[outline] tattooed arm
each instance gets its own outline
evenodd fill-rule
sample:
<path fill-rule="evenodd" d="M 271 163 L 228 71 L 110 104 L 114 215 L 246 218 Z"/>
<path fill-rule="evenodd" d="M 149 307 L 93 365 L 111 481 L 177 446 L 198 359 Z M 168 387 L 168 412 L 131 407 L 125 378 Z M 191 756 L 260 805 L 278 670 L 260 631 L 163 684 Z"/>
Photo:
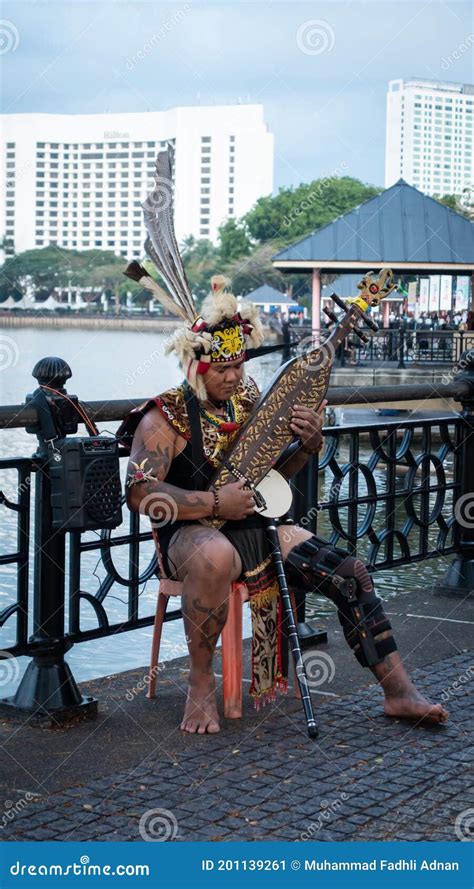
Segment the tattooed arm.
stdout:
<path fill-rule="evenodd" d="M 168 517 L 174 519 L 199 519 L 212 515 L 214 499 L 212 492 L 196 492 L 167 484 L 165 480 L 175 453 L 178 435 L 166 421 L 158 409 L 153 407 L 141 420 L 134 435 L 128 473 L 133 473 L 135 468 L 132 464 L 141 464 L 146 460 L 144 468 L 156 480 L 141 482 L 127 489 L 127 503 L 131 510 L 149 515 L 157 521 L 164 520 Z"/>

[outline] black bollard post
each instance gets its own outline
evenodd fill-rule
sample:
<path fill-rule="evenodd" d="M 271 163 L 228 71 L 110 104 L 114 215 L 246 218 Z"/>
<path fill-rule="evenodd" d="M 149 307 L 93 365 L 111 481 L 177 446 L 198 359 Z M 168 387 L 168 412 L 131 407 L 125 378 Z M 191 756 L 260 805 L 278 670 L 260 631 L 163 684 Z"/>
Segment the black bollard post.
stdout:
<path fill-rule="evenodd" d="M 474 593 L 474 348 L 463 353 L 458 363 L 459 371 L 456 375 L 456 380 L 468 382 L 470 386 L 469 394 L 460 398 L 462 405 L 461 416 L 462 420 L 461 439 L 456 458 L 461 485 L 454 507 L 455 523 L 454 539 L 457 549 L 455 557 L 445 576 L 443 583 L 436 587 L 436 592 L 450 595 L 465 596 Z"/>
<path fill-rule="evenodd" d="M 21 718 L 33 723 L 49 721 L 53 725 L 79 718 L 94 718 L 97 714 L 97 699 L 82 696 L 64 656 L 73 644 L 65 634 L 64 623 L 65 589 L 65 532 L 52 529 L 51 487 L 48 464 L 54 437 L 60 437 L 63 433 L 77 430 L 77 421 L 71 413 L 62 419 L 53 420 L 50 408 L 45 400 L 45 391 L 40 386 L 47 385 L 65 394 L 64 383 L 72 375 L 69 366 L 60 358 L 47 358 L 38 362 L 33 371 L 40 387 L 26 400 L 37 407 L 39 422 L 33 427 L 27 427 L 27 431 L 38 435 L 38 449 L 34 456 L 36 461 L 34 552 L 34 591 L 33 634 L 28 641 L 32 658 L 14 696 L 0 701 L 0 712 L 3 716 Z"/>
<path fill-rule="evenodd" d="M 404 329 L 401 325 L 398 331 L 398 346 L 399 356 L 398 369 L 404 369 L 405 367 L 404 355 L 405 345 L 405 333 Z"/>

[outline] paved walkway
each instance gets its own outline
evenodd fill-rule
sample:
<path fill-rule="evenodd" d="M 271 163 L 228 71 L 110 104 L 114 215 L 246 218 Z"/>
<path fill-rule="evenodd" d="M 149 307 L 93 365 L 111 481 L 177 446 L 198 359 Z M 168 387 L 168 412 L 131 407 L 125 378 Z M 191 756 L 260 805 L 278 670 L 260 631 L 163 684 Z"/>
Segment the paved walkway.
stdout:
<path fill-rule="evenodd" d="M 96 721 L 55 730 L 3 723 L 0 728 L 5 768 L 0 815 L 0 840 L 59 840 L 142 841 L 148 834 L 182 841 L 233 840 L 440 840 L 457 841 L 472 819 L 474 801 L 466 772 L 473 759 L 468 743 L 468 724 L 474 705 L 468 693 L 474 679 L 473 660 L 464 644 L 472 633 L 468 603 L 444 598 L 431 600 L 431 615 L 427 615 L 426 590 L 416 599 L 397 599 L 391 616 L 402 648 L 410 646 L 412 671 L 420 688 L 436 700 L 443 699 L 452 716 L 447 727 L 422 727 L 383 716 L 380 689 L 374 684 L 356 691 L 357 683 L 370 682 L 366 670 L 355 673 L 351 656 L 334 644 L 337 624 L 328 619 L 329 645 L 323 651 L 332 653 L 337 667 L 333 681 L 317 688 L 313 695 L 321 734 L 316 742 L 308 740 L 300 705 L 290 695 L 258 714 L 247 705 L 243 720 L 225 721 L 219 736 L 185 736 L 178 729 L 185 690 L 186 659 L 173 662 L 159 676 L 160 698 L 151 703 L 132 691 L 140 671 L 96 681 L 91 690 L 101 698 L 100 718 Z"/>

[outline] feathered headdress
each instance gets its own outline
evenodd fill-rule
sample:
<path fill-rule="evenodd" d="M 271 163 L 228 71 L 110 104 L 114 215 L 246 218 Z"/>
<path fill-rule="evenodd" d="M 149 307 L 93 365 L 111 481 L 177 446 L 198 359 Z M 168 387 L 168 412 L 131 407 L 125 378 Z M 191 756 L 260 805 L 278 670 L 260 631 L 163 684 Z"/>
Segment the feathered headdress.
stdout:
<path fill-rule="evenodd" d="M 175 236 L 173 221 L 173 198 L 172 165 L 175 151 L 168 144 L 168 150 L 159 153 L 156 162 L 155 187 L 143 203 L 144 221 L 148 236 L 145 242 L 145 251 L 168 286 L 169 294 L 165 293 L 157 283 L 137 261 L 130 262 L 124 274 L 152 293 L 168 311 L 182 318 L 184 325 L 172 336 L 166 352 L 176 351 L 189 383 L 200 399 L 205 400 L 207 396 L 204 379 L 211 362 L 221 363 L 235 360 L 245 355 L 247 347 L 257 347 L 263 340 L 263 332 L 256 307 L 246 303 L 238 310 L 236 297 L 229 291 L 229 280 L 219 274 L 211 278 L 211 292 L 203 302 L 200 315 L 197 311 L 185 272 Z"/>

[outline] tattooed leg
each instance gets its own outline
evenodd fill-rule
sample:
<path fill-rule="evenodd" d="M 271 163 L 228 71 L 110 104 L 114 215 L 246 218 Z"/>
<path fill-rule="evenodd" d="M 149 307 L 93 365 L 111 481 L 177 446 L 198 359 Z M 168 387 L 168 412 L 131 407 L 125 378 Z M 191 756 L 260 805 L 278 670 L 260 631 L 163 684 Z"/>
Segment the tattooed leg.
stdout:
<path fill-rule="evenodd" d="M 215 695 L 215 679 L 212 666 L 215 647 L 227 617 L 229 588 L 232 581 L 239 577 L 241 570 L 240 558 L 228 540 L 219 532 L 199 526 L 189 526 L 179 531 L 170 546 L 169 557 L 176 569 L 177 575 L 184 582 L 182 598 L 182 610 L 191 664 L 188 693 L 184 716 L 180 728 L 191 733 L 214 733 L 220 731 Z"/>

